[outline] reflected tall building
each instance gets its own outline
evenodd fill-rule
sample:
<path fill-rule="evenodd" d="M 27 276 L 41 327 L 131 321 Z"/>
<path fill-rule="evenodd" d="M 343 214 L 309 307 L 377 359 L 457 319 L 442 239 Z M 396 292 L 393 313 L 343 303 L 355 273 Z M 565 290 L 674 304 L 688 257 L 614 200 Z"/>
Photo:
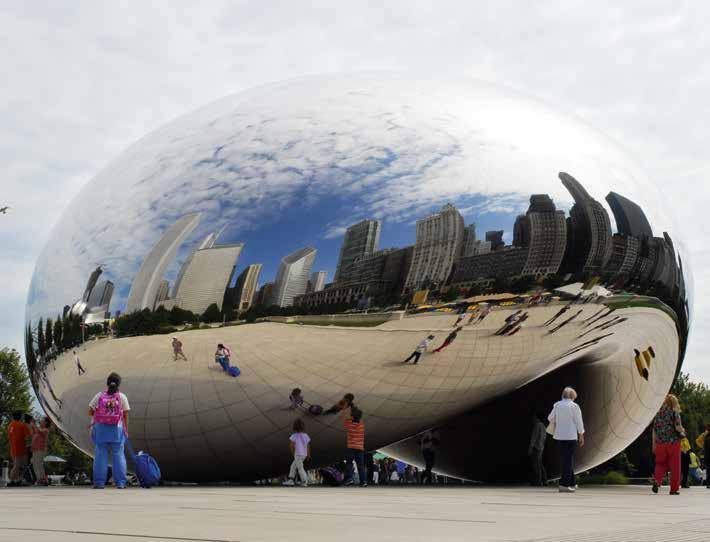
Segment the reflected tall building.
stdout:
<path fill-rule="evenodd" d="M 221 310 L 223 305 L 225 293 L 230 284 L 234 274 L 237 259 L 243 248 L 243 244 L 225 245 L 198 250 L 194 252 L 186 269 L 175 298 L 175 306 L 192 312 L 196 314 L 202 314 L 210 305 L 215 304 Z"/>
<path fill-rule="evenodd" d="M 97 266 L 97 268 L 91 273 L 86 285 L 85 290 L 82 297 L 82 301 L 88 302 L 91 294 L 93 290 L 97 283 L 99 277 L 102 273 L 102 269 L 101 266 Z"/>
<path fill-rule="evenodd" d="M 408 289 L 415 289 L 429 282 L 443 285 L 449 276 L 453 265 L 460 254 L 463 241 L 464 221 L 459 211 L 452 204 L 446 204 L 440 212 L 417 221 L 416 226 L 416 241 L 411 265 L 405 286 Z"/>
<path fill-rule="evenodd" d="M 169 281 L 163 279 L 160 283 L 157 293 L 153 309 L 155 310 L 158 306 L 169 298 L 169 287 L 170 289 Z"/>
<path fill-rule="evenodd" d="M 601 203 L 591 197 L 584 187 L 575 179 L 566 173 L 560 172 L 559 177 L 565 187 L 571 194 L 575 202 L 570 211 L 570 215 L 567 221 L 567 248 L 563 265 L 564 271 L 575 273 L 581 272 L 595 274 L 600 273 L 606 264 L 611 252 L 611 225 L 609 215 Z"/>
<path fill-rule="evenodd" d="M 304 247 L 282 258 L 275 282 L 270 304 L 285 307 L 292 305 L 295 297 L 306 293 L 307 284 L 317 250 L 310 247 Z"/>
<path fill-rule="evenodd" d="M 254 304 L 257 291 L 257 286 L 260 273 L 262 268 L 262 264 L 251 264 L 241 272 L 237 279 L 235 287 L 236 299 L 235 305 L 238 311 L 243 311 L 247 310 Z"/>
<path fill-rule="evenodd" d="M 648 220 L 645 214 L 640 206 L 634 202 L 617 193 L 612 191 L 605 198 L 611 209 L 616 222 L 618 233 L 625 236 L 632 236 L 638 239 L 649 238 L 653 237 L 652 229 Z"/>
<path fill-rule="evenodd" d="M 325 286 L 327 278 L 327 271 L 318 271 L 313 273 L 312 273 L 308 282 L 306 293 L 317 292 L 323 290 Z"/>
<path fill-rule="evenodd" d="M 87 306 L 90 310 L 95 307 L 105 307 L 104 310 L 108 310 L 114 290 L 114 284 L 110 281 L 106 280 L 100 282 L 94 286 L 87 301 Z"/>
<path fill-rule="evenodd" d="M 260 287 L 256 296 L 255 305 L 263 305 L 267 306 L 270 305 L 274 287 L 274 282 L 267 282 Z"/>
<path fill-rule="evenodd" d="M 475 222 L 464 227 L 463 237 L 461 257 L 466 257 L 474 255 L 477 253 L 477 248 L 476 227 Z"/>
<path fill-rule="evenodd" d="M 504 247 L 505 243 L 503 240 L 504 230 L 496 230 L 494 231 L 487 231 L 485 234 L 485 240 L 490 243 L 492 252 L 498 250 Z"/>
<path fill-rule="evenodd" d="M 179 289 L 185 273 L 196 251 L 213 247 L 216 241 L 218 236 L 216 233 L 212 232 L 206 236 L 188 256 L 182 264 L 174 283 L 173 290 L 173 298 L 177 297 L 177 293 Z"/>
<path fill-rule="evenodd" d="M 516 220 L 514 230 L 514 245 L 529 248 L 527 260 L 521 274 L 525 276 L 541 277 L 557 273 L 564 257 L 567 241 L 567 234 L 565 216 L 563 211 L 557 210 L 552 199 L 546 194 L 531 195 L 530 205 L 525 215 L 519 216 Z"/>
<path fill-rule="evenodd" d="M 128 313 L 146 308 L 153 309 L 157 292 L 166 269 L 174 258 L 179 247 L 186 238 L 197 226 L 200 220 L 200 213 L 186 215 L 177 220 L 162 236 L 144 260 L 131 286 L 126 305 L 125 312 Z"/>
<path fill-rule="evenodd" d="M 357 258 L 373 253 L 378 249 L 380 236 L 381 224 L 380 220 L 364 220 L 347 228 L 341 248 L 334 278 L 334 282 L 337 282 L 350 280 L 349 272 L 353 264 Z"/>

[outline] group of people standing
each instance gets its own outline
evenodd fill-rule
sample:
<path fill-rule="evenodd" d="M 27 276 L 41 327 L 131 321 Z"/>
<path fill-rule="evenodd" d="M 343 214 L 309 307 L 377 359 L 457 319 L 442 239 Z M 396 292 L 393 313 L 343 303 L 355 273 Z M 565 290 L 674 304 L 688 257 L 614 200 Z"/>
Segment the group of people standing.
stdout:
<path fill-rule="evenodd" d="M 339 412 L 345 433 L 346 441 L 345 485 L 354 485 L 355 481 L 354 477 L 355 473 L 353 463 L 357 466 L 358 480 L 360 487 L 367 487 L 367 470 L 365 464 L 365 425 L 362 419 L 363 413 L 354 403 L 354 394 L 348 393 L 337 403 L 321 414 L 327 414 Z M 306 432 L 306 424 L 301 418 L 297 418 L 293 425 L 293 432 L 289 438 L 289 446 L 293 459 L 288 478 L 283 485 L 292 486 L 298 484 L 302 486 L 308 485 L 308 479 L 303 463 L 311 457 L 311 438 Z M 299 389 L 295 389 L 290 396 L 293 409 L 303 405 L 303 399 Z M 298 475 L 301 480 L 296 480 Z"/>
<path fill-rule="evenodd" d="M 44 466 L 44 462 L 47 452 L 49 433 L 52 426 L 51 421 L 48 417 L 44 417 L 38 425 L 32 416 L 16 410 L 12 415 L 12 421 L 8 424 L 7 432 L 12 466 L 8 487 L 22 486 L 29 482 L 38 485 L 49 485 Z"/>

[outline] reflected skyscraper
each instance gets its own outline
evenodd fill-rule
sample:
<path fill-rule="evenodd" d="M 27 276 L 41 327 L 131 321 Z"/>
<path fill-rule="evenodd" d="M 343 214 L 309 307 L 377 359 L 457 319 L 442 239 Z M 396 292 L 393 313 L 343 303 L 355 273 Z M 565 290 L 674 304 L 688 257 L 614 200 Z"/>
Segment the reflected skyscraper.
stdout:
<path fill-rule="evenodd" d="M 184 310 L 188 310 L 196 314 L 202 314 L 210 305 L 215 304 L 221 311 L 223 304 L 225 293 L 233 277 L 237 259 L 243 248 L 243 244 L 233 244 L 201 249 L 194 252 L 186 269 L 175 298 L 175 306 Z"/>
<path fill-rule="evenodd" d="M 162 302 L 166 301 L 169 297 L 169 287 L 170 289 L 169 281 L 163 279 L 160 283 L 156 296 L 155 303 L 153 309 L 157 308 Z"/>
<path fill-rule="evenodd" d="M 99 277 L 102 273 L 102 269 L 101 266 L 97 266 L 97 267 L 91 274 L 88 280 L 82 297 L 82 301 L 87 302 L 89 301 L 89 298 L 96 284 Z"/>
<path fill-rule="evenodd" d="M 607 211 L 599 202 L 591 197 L 582 184 L 566 173 L 560 172 L 559 177 L 565 187 L 571 194 L 575 202 L 570 211 L 570 215 L 567 221 L 567 249 L 563 266 L 566 272 L 600 273 L 606 264 L 611 252 L 611 225 Z"/>
<path fill-rule="evenodd" d="M 485 234 L 485 240 L 491 244 L 491 250 L 495 251 L 501 249 L 505 244 L 503 240 L 504 230 L 496 230 L 494 231 L 487 231 Z"/>
<path fill-rule="evenodd" d="M 429 282 L 443 284 L 448 278 L 454 263 L 460 254 L 463 241 L 464 221 L 462 216 L 452 204 L 446 204 L 439 213 L 431 215 L 417 221 L 416 226 L 416 241 L 411 265 L 405 286 L 409 289 L 415 289 Z"/>
<path fill-rule="evenodd" d="M 378 249 L 380 236 L 381 224 L 380 220 L 364 220 L 347 228 L 344 237 L 334 278 L 335 282 L 345 281 L 350 280 L 349 272 L 353 264 L 357 258 L 373 253 Z"/>
<path fill-rule="evenodd" d="M 114 290 L 114 286 L 113 282 L 105 280 L 100 282 L 94 286 L 87 301 L 87 306 L 89 310 L 95 307 L 104 307 L 108 310 Z"/>
<path fill-rule="evenodd" d="M 312 273 L 308 282 L 307 293 L 316 292 L 323 290 L 325 286 L 327 278 L 327 271 L 318 271 L 313 273 Z"/>
<path fill-rule="evenodd" d="M 463 233 L 463 237 L 461 257 L 467 257 L 476 254 L 477 244 L 476 231 L 476 227 L 475 223 L 465 226 Z"/>
<path fill-rule="evenodd" d="M 128 313 L 146 308 L 153 309 L 157 292 L 166 269 L 174 258 L 179 247 L 186 238 L 197 226 L 200 220 L 200 213 L 186 215 L 177 220 L 162 236 L 144 260 L 131 286 L 126 305 L 125 312 Z"/>
<path fill-rule="evenodd" d="M 275 282 L 270 304 L 285 307 L 292 305 L 295 297 L 306 293 L 307 283 L 317 251 L 313 248 L 309 247 L 304 247 L 282 258 Z"/>
<path fill-rule="evenodd" d="M 251 264 L 241 272 L 237 279 L 235 286 L 235 306 L 238 311 L 244 311 L 249 309 L 255 301 L 259 276 L 262 268 L 262 264 Z"/>
<path fill-rule="evenodd" d="M 611 209 L 616 222 L 618 233 L 627 236 L 632 236 L 640 239 L 653 237 L 652 229 L 645 214 L 640 206 L 634 202 L 617 193 L 612 191 L 605 198 Z"/>
<path fill-rule="evenodd" d="M 176 297 L 185 273 L 196 251 L 213 247 L 217 239 L 217 234 L 213 232 L 205 237 L 197 246 L 194 250 L 192 250 L 181 266 L 175 281 L 172 294 L 174 299 Z"/>
<path fill-rule="evenodd" d="M 519 217 L 516 221 L 514 245 L 529 248 L 527 261 L 521 273 L 524 276 L 531 276 L 540 277 L 557 273 L 565 253 L 567 238 L 565 215 L 563 211 L 557 210 L 553 201 L 547 194 L 531 195 L 529 209 L 525 215 Z"/>

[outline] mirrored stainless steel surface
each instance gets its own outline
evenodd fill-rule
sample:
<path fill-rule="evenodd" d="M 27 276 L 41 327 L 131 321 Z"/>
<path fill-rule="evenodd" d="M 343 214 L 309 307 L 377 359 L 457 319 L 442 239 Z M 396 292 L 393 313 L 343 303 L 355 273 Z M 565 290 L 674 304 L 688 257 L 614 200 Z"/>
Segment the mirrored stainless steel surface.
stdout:
<path fill-rule="evenodd" d="M 76 445 L 91 454 L 87 405 L 112 370 L 119 373 L 131 405 L 130 433 L 135 446 L 156 456 L 167 479 L 188 481 L 249 480 L 286 473 L 289 464 L 288 441 L 294 419 L 302 417 L 313 440 L 313 467 L 343 458 L 346 437 L 338 414 L 309 414 L 308 404 L 331 408 L 348 392 L 365 415 L 366 446 L 421 464 L 416 434 L 438 427 L 442 435 L 438 468 L 449 475 L 480 480 L 520 479 L 531 412 L 548 411 L 566 384 L 576 386 L 587 423 L 587 444 L 579 455 L 578 469 L 586 469 L 609 458 L 633 441 L 649 423 L 682 364 L 689 326 L 688 278 L 668 208 L 646 176 L 616 145 L 577 120 L 511 91 L 466 81 L 414 80 L 401 75 L 314 77 L 274 84 L 231 96 L 178 119 L 138 141 L 97 175 L 68 207 L 37 262 L 26 308 L 26 354 L 32 381 L 43 408 Z M 215 358 L 218 343 L 226 345 L 242 374 L 233 378 Z M 290 393 L 300 387 L 305 402 L 291 409 Z"/>

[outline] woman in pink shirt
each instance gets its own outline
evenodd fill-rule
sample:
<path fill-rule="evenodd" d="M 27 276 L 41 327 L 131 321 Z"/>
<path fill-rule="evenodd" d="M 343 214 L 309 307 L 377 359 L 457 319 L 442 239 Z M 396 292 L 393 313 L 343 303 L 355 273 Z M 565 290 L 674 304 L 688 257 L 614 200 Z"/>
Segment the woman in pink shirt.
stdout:
<path fill-rule="evenodd" d="M 44 459 L 47 455 L 48 437 L 51 426 L 51 420 L 46 416 L 42 421 L 39 426 L 33 425 L 33 432 L 31 445 L 32 453 L 32 464 L 37 480 L 35 485 L 47 485 L 47 479 L 44 467 Z"/>

